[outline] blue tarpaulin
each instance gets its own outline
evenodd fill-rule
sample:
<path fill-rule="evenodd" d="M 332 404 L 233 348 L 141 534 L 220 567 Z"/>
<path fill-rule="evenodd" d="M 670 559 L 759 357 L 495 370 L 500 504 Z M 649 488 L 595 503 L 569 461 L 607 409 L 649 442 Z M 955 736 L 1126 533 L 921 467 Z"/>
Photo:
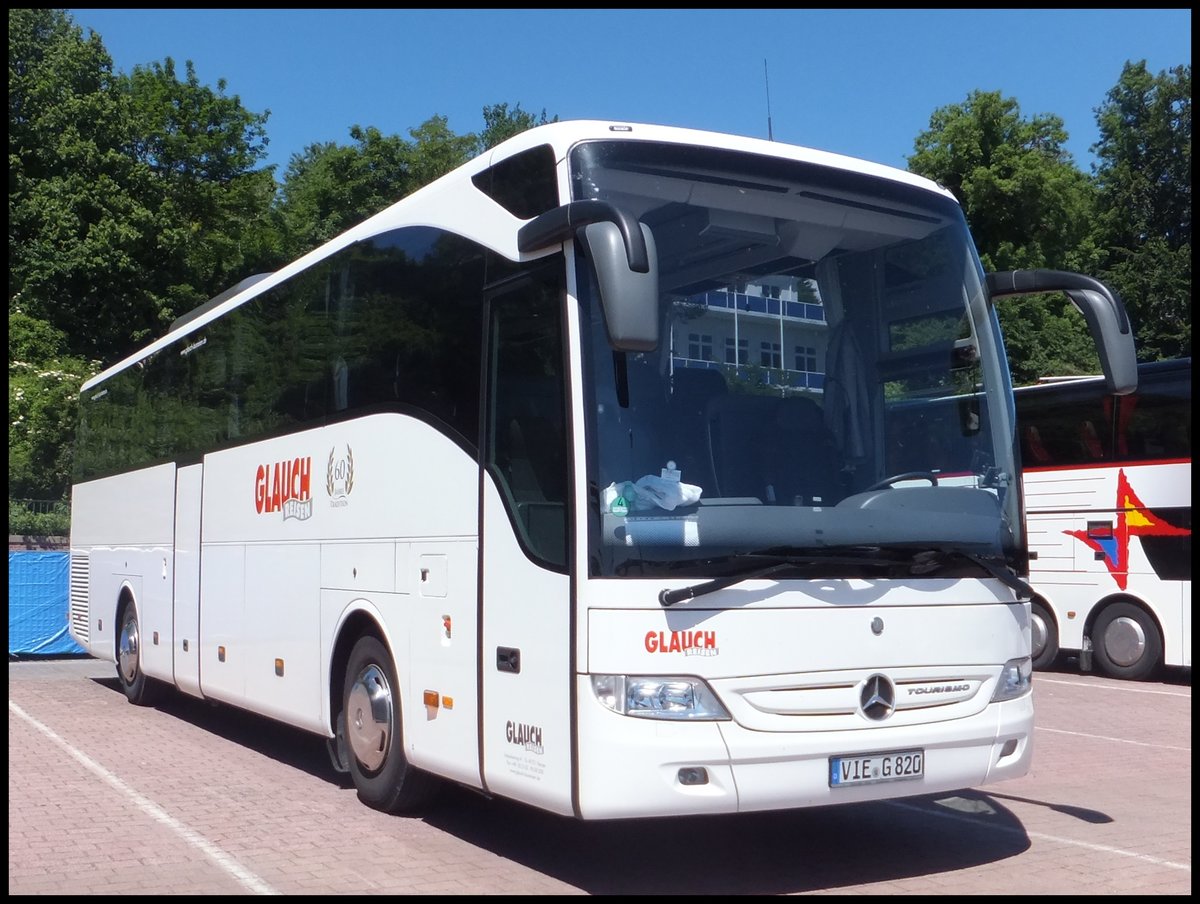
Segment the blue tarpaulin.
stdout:
<path fill-rule="evenodd" d="M 69 553 L 45 551 L 9 551 L 9 655 L 53 655 L 86 653 L 68 634 L 69 600 Z"/>

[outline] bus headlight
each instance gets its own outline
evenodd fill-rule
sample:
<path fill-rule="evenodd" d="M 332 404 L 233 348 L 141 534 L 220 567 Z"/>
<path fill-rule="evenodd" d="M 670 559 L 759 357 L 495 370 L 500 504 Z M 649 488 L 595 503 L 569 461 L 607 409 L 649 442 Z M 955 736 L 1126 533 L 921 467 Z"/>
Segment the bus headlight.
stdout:
<path fill-rule="evenodd" d="M 1029 656 L 1008 661 L 1004 666 L 992 698 L 992 702 L 999 702 L 1019 697 L 1030 691 L 1032 674 L 1032 661 Z"/>
<path fill-rule="evenodd" d="M 593 691 L 600 702 L 607 708 L 619 714 L 643 718 L 667 720 L 730 720 L 730 715 L 707 684 L 699 678 L 686 676 L 650 676 L 592 675 L 591 680 Z"/>

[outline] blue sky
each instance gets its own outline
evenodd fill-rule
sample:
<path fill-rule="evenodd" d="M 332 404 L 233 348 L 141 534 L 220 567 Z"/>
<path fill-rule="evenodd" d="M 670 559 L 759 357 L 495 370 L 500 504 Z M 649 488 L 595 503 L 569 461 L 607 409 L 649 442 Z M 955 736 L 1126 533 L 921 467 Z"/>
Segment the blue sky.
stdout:
<path fill-rule="evenodd" d="M 483 106 L 500 103 L 562 119 L 596 118 L 678 125 L 768 138 L 768 111 L 773 138 L 902 167 L 935 109 L 964 101 L 972 90 L 997 91 L 1017 101 L 1024 117 L 1053 113 L 1063 119 L 1077 166 L 1090 172 L 1097 133 L 1095 113 L 1128 61 L 1145 61 L 1152 74 L 1191 62 L 1191 10 L 1186 8 L 1137 10 L 598 10 L 204 10 L 68 9 L 77 26 L 98 32 L 119 71 L 172 57 L 181 75 L 190 59 L 201 83 L 214 88 L 220 78 L 251 112 L 267 112 L 268 159 L 281 179 L 289 158 L 314 142 L 350 143 L 349 128 L 357 124 L 404 136 L 433 115 L 443 115 L 458 134 L 481 130 Z"/>

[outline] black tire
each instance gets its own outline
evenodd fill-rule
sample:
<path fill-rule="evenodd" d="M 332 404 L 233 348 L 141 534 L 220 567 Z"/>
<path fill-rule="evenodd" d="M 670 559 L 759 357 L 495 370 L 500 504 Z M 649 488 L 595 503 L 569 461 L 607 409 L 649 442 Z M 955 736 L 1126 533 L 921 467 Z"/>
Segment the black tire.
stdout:
<path fill-rule="evenodd" d="M 436 777 L 409 765 L 404 752 L 398 681 L 390 654 L 382 642 L 373 636 L 364 636 L 356 642 L 347 662 L 342 695 L 341 729 L 344 735 L 347 763 L 360 801 L 375 809 L 390 813 L 415 813 L 433 800 L 440 784 Z"/>
<path fill-rule="evenodd" d="M 142 668 L 140 654 L 141 649 L 140 630 L 136 607 L 131 600 L 126 600 L 122 605 L 118 623 L 119 628 L 116 643 L 116 668 L 119 681 L 128 700 L 135 705 L 150 706 L 160 701 L 164 694 L 165 686 L 145 674 Z"/>
<path fill-rule="evenodd" d="M 1133 604 L 1121 602 L 1108 605 L 1096 619 L 1092 631 L 1093 658 L 1099 670 L 1108 677 L 1133 680 L 1144 680 L 1154 675 L 1160 664 L 1163 651 L 1163 641 L 1155 621 L 1144 611 Z"/>
<path fill-rule="evenodd" d="M 1060 651 L 1059 644 L 1059 633 L 1056 623 L 1046 606 L 1040 600 L 1034 600 L 1031 605 L 1032 665 L 1035 670 L 1046 670 L 1051 668 L 1057 663 Z"/>

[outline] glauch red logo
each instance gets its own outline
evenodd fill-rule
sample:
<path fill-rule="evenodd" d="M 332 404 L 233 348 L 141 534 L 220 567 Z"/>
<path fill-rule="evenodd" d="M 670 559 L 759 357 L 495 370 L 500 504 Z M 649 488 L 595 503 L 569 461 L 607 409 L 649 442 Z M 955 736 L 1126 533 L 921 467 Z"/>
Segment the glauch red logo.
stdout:
<path fill-rule="evenodd" d="M 690 630 L 665 632 L 651 631 L 646 634 L 644 641 L 646 651 L 652 653 L 681 653 L 688 656 L 717 656 L 719 652 L 715 631 Z"/>
<path fill-rule="evenodd" d="M 255 507 L 259 514 L 281 512 L 283 519 L 307 520 L 312 515 L 311 485 L 312 461 L 310 457 L 282 461 L 257 467 L 255 481 Z"/>

